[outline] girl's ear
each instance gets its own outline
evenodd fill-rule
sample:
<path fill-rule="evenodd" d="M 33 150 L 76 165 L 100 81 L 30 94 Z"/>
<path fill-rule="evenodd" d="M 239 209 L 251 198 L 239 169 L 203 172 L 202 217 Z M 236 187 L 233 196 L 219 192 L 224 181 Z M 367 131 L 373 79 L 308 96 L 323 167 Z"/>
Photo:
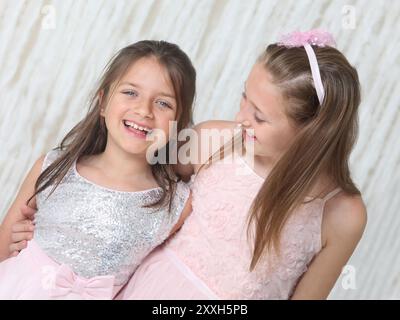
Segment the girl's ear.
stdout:
<path fill-rule="evenodd" d="M 98 96 L 99 105 L 101 109 L 100 110 L 100 114 L 101 116 L 105 116 L 105 109 L 103 105 L 102 107 L 104 92 L 103 88 L 102 90 L 99 91 Z"/>

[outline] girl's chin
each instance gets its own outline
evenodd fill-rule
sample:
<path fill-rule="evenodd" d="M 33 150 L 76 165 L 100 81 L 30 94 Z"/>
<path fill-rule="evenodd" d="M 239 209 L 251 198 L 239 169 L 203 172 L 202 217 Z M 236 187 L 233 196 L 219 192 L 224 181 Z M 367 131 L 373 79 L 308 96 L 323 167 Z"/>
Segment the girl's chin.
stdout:
<path fill-rule="evenodd" d="M 260 150 L 260 145 L 256 142 L 258 141 L 252 142 L 247 142 L 246 140 L 244 147 L 247 153 L 248 153 L 254 156 L 255 157 L 266 157 L 265 152 L 262 151 L 264 150 Z"/>
<path fill-rule="evenodd" d="M 141 156 L 145 157 L 148 149 L 149 149 L 150 142 L 149 142 L 145 140 L 138 140 L 134 141 L 130 140 L 132 141 L 123 141 L 123 142 L 119 144 L 120 149 L 121 149 L 126 153 L 129 155 Z"/>

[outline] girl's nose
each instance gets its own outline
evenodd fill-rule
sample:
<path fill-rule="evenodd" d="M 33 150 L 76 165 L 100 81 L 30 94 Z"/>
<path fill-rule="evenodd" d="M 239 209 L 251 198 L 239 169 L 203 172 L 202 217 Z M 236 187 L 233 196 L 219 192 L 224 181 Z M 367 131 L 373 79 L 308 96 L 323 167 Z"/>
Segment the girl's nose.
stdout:
<path fill-rule="evenodd" d="M 145 118 L 152 118 L 153 116 L 152 112 L 152 108 L 151 103 L 148 103 L 144 102 L 138 106 L 137 107 L 135 110 L 135 111 L 140 117 Z"/>
<path fill-rule="evenodd" d="M 237 123 L 241 124 L 244 128 L 245 127 L 251 126 L 251 122 L 247 119 L 249 119 L 249 109 L 244 100 L 243 102 L 242 100 L 239 112 L 237 114 L 235 119 Z"/>
<path fill-rule="evenodd" d="M 243 127 L 247 127 L 251 126 L 251 122 L 244 117 L 240 115 L 238 115 L 235 120 L 239 126 Z"/>

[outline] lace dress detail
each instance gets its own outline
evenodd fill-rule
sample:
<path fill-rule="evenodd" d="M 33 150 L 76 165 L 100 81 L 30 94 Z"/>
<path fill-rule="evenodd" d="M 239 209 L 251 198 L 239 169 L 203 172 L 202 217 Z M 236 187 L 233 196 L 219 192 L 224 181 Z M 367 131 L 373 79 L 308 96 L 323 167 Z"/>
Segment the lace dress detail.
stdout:
<path fill-rule="evenodd" d="M 252 202 L 264 180 L 256 174 L 245 162 L 243 158 L 235 156 L 230 164 L 220 161 L 201 171 L 192 183 L 192 199 L 193 212 L 187 219 L 182 228 L 165 246 L 165 250 L 170 251 L 200 279 L 217 296 L 222 299 L 288 299 L 300 278 L 314 257 L 321 249 L 321 226 L 324 203 L 340 190 L 336 189 L 324 199 L 315 199 L 300 206 L 291 217 L 283 229 L 281 241 L 281 259 L 274 256 L 263 257 L 253 272 L 248 272 L 252 255 L 252 242 L 247 236 L 248 212 Z"/>

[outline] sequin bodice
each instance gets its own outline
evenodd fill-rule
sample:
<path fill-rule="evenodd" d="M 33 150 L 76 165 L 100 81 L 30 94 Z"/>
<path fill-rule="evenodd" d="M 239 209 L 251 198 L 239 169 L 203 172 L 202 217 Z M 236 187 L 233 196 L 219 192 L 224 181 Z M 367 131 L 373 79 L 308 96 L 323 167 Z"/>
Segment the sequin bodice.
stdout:
<path fill-rule="evenodd" d="M 115 275 L 115 285 L 122 285 L 127 282 L 129 278 L 141 261 L 154 247 L 163 242 L 178 219 L 189 195 L 189 188 L 182 182 L 178 183 L 175 197 L 172 202 L 171 214 L 166 209 L 144 208 L 143 205 L 152 203 L 160 197 L 162 192 L 161 187 L 137 192 L 126 192 L 111 190 L 92 183 L 78 174 L 75 163 L 52 194 L 47 198 L 52 187 L 48 188 L 37 196 L 38 211 L 36 215 L 35 241 L 39 244 L 46 254 L 60 264 L 68 264 L 74 272 L 80 276 L 88 278 L 104 275 Z M 60 151 L 52 151 L 47 154 L 44 162 L 43 169 L 58 157 Z"/>

